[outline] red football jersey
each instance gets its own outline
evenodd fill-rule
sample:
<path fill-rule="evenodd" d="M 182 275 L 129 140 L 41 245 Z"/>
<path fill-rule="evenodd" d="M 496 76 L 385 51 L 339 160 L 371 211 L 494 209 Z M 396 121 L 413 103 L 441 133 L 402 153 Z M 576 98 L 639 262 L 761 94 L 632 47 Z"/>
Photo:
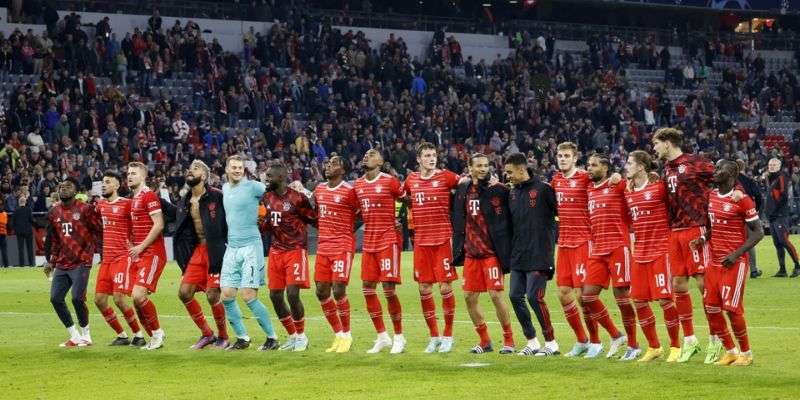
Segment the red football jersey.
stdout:
<path fill-rule="evenodd" d="M 627 211 L 624 194 L 626 185 L 624 180 L 612 186 L 606 180 L 598 185 L 590 184 L 588 190 L 588 206 L 591 228 L 592 243 L 590 256 L 607 255 L 615 249 L 629 244 L 629 236 L 627 222 Z"/>
<path fill-rule="evenodd" d="M 334 256 L 346 251 L 354 252 L 355 246 L 355 239 L 353 231 L 356 213 L 360 207 L 353 186 L 343 181 L 334 188 L 330 188 L 327 183 L 319 184 L 314 192 L 318 218 L 318 246 L 317 251 L 318 255 Z"/>
<path fill-rule="evenodd" d="M 723 259 L 743 245 L 747 238 L 746 222 L 756 221 L 759 217 L 752 199 L 746 195 L 737 203 L 731 199 L 733 191 L 721 196 L 716 188 L 709 196 L 708 215 L 712 229 L 710 241 L 712 256 L 712 262 L 720 266 Z"/>
<path fill-rule="evenodd" d="M 131 206 L 132 202 L 129 198 L 119 197 L 114 201 L 99 200 L 96 207 L 102 219 L 103 229 L 103 258 L 106 260 L 111 260 L 128 257 L 129 244 L 131 240 Z"/>
<path fill-rule="evenodd" d="M 292 189 L 288 188 L 286 193 L 281 197 L 276 191 L 269 191 L 264 194 L 262 201 L 268 212 L 261 226 L 265 229 L 272 232 L 272 238 L 271 247 L 280 250 L 307 249 L 307 233 L 306 224 L 316 225 L 317 217 L 316 212 L 311 206 L 307 197 L 303 194 Z"/>
<path fill-rule="evenodd" d="M 452 228 L 450 216 L 451 190 L 457 186 L 460 177 L 449 170 L 437 170 L 430 178 L 422 178 L 418 172 L 411 173 L 407 178 L 404 184 L 404 192 L 408 195 L 414 222 L 415 234 L 415 244 L 425 246 L 436 246 L 452 240 Z"/>
<path fill-rule="evenodd" d="M 691 154 L 683 154 L 674 160 L 664 163 L 664 183 L 666 187 L 668 196 L 667 201 L 668 206 L 670 227 L 674 229 L 679 229 L 697 226 L 705 227 L 707 223 L 707 210 L 709 187 L 713 181 L 714 165 L 703 157 Z"/>
<path fill-rule="evenodd" d="M 631 225 L 635 235 L 634 252 L 635 261 L 644 263 L 653 261 L 668 252 L 668 245 L 669 229 L 666 203 L 666 191 L 662 182 L 646 183 L 644 186 L 625 193 L 628 208 L 631 219 Z"/>
<path fill-rule="evenodd" d="M 477 190 L 477 185 L 471 185 L 466 198 L 466 220 L 464 250 L 468 258 L 481 259 L 495 256 L 488 228 L 483 212 L 480 207 L 480 195 Z"/>
<path fill-rule="evenodd" d="M 83 266 L 91 266 L 97 242 L 102 229 L 99 215 L 94 207 L 79 201 L 75 201 L 68 207 L 58 203 L 48 212 L 49 227 L 47 237 L 46 255 L 48 255 L 48 260 L 55 268 L 68 270 Z"/>
<path fill-rule="evenodd" d="M 396 221 L 395 212 L 395 200 L 403 194 L 399 180 L 391 175 L 381 173 L 373 180 L 368 180 L 363 176 L 357 179 L 355 183 L 356 194 L 361 210 L 361 217 L 364 223 L 363 252 L 377 252 L 387 248 L 392 245 L 398 244 L 398 237 L 395 225 Z"/>
<path fill-rule="evenodd" d="M 587 171 L 577 170 L 569 177 L 564 176 L 561 172 L 556 172 L 551 181 L 551 185 L 556 193 L 558 205 L 559 230 L 558 247 L 574 248 L 582 245 L 591 239 L 588 209 L 588 197 L 587 190 L 591 182 Z"/>
<path fill-rule="evenodd" d="M 145 186 L 141 191 L 132 198 L 131 212 L 132 234 L 132 241 L 133 245 L 141 244 L 147 237 L 154 224 L 151 217 L 153 215 L 162 212 L 160 200 L 157 194 Z M 165 254 L 166 250 L 162 233 L 158 237 L 142 254 Z"/>

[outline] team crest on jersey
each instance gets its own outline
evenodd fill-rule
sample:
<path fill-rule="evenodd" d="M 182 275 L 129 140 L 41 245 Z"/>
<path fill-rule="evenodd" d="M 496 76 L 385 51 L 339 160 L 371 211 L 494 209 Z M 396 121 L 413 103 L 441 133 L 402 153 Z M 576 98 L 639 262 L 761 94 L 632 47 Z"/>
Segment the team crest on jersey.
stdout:
<path fill-rule="evenodd" d="M 115 207 L 112 207 L 112 213 L 116 214 L 117 212 L 118 214 L 119 208 L 117 206 L 113 206 Z"/>
<path fill-rule="evenodd" d="M 72 214 L 72 219 L 76 221 L 79 221 L 80 219 L 80 213 L 75 212 L 75 213 Z"/>
<path fill-rule="evenodd" d="M 645 200 L 651 200 L 652 198 L 652 193 L 648 191 L 649 192 L 645 192 L 644 195 Z"/>
<path fill-rule="evenodd" d="M 289 211 L 291 208 L 291 204 L 288 202 L 283 202 L 283 211 Z"/>
<path fill-rule="evenodd" d="M 216 219 L 216 203 L 209 203 L 208 206 L 209 214 L 211 219 Z"/>
<path fill-rule="evenodd" d="M 381 193 L 382 189 L 382 187 L 381 186 L 377 186 L 375 190 L 377 194 L 378 193 Z"/>
<path fill-rule="evenodd" d="M 603 194 L 607 194 L 609 193 L 609 189 L 607 188 L 606 187 L 603 191 Z"/>
<path fill-rule="evenodd" d="M 495 196 L 490 199 L 490 203 L 494 209 L 496 215 L 502 215 L 501 200 L 499 197 Z"/>
<path fill-rule="evenodd" d="M 433 181 L 432 182 L 432 187 L 437 188 L 439 183 L 439 182 L 435 180 Z"/>
<path fill-rule="evenodd" d="M 680 165 L 678 168 L 678 172 L 681 174 L 685 173 L 686 171 L 686 166 L 684 165 Z"/>
<path fill-rule="evenodd" d="M 539 190 L 533 189 L 529 191 L 529 197 L 530 205 L 532 208 L 536 206 L 536 204 L 538 196 L 538 191 Z"/>
<path fill-rule="evenodd" d="M 570 183 L 570 187 L 573 188 L 577 187 L 577 182 L 573 180 L 571 180 Z"/>
<path fill-rule="evenodd" d="M 732 206 L 731 205 L 726 203 L 725 205 L 724 203 L 723 210 L 727 212 L 731 210 Z"/>
<path fill-rule="evenodd" d="M 341 197 L 340 195 L 336 195 L 335 197 L 334 195 L 334 202 L 336 203 L 340 203 L 341 201 Z"/>

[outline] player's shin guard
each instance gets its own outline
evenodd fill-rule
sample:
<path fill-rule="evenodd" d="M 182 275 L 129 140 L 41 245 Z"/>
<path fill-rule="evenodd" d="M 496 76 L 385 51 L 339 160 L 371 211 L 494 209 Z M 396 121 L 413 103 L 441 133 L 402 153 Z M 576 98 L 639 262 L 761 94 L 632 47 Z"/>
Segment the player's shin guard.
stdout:
<path fill-rule="evenodd" d="M 739 345 L 741 352 L 746 352 L 750 351 L 749 339 L 748 336 L 746 322 L 743 315 L 730 312 L 728 312 L 728 316 L 733 330 L 734 335 Z"/>
<path fill-rule="evenodd" d="M 453 292 L 451 291 L 442 292 L 442 305 L 445 325 L 444 327 L 443 336 L 448 337 L 452 337 L 453 325 L 454 321 L 455 309 L 456 306 Z"/>
<path fill-rule="evenodd" d="M 621 334 L 614 324 L 609 315 L 606 307 L 602 302 L 597 295 L 584 295 L 582 297 L 582 301 L 584 305 L 590 312 L 591 318 L 604 328 L 612 338 L 618 338 Z"/>
<path fill-rule="evenodd" d="M 124 332 L 124 331 L 114 311 L 111 307 L 107 307 L 107 308 L 101 311 L 103 316 L 105 320 L 108 324 L 118 335 Z"/>
<path fill-rule="evenodd" d="M 731 350 L 735 348 L 735 344 L 728 329 L 727 324 L 722 314 L 721 308 L 717 306 L 707 305 L 705 307 L 705 311 L 708 318 L 712 333 L 719 337 L 722 342 L 723 346 L 726 350 Z"/>
<path fill-rule="evenodd" d="M 144 323 L 149 329 L 151 331 L 157 331 L 160 329 L 160 325 L 156 308 L 153 302 L 149 298 L 145 298 L 139 306 Z"/>
<path fill-rule="evenodd" d="M 128 325 L 130 326 L 132 333 L 136 334 L 140 332 L 141 328 L 135 314 L 135 310 L 133 308 L 129 308 L 122 312 Z"/>
<path fill-rule="evenodd" d="M 346 296 L 336 301 L 336 308 L 339 319 L 341 323 L 341 330 L 346 333 L 351 331 L 350 322 L 350 303 L 348 298 Z"/>
<path fill-rule="evenodd" d="M 692 302 L 690 294 L 687 292 L 675 292 L 675 302 L 679 318 L 685 337 L 694 335 L 693 319 Z"/>
<path fill-rule="evenodd" d="M 399 298 L 396 294 L 394 288 L 389 290 L 384 290 L 384 295 L 387 301 L 387 307 L 393 326 L 394 332 L 397 336 L 403 333 L 402 324 L 402 309 L 401 304 Z"/>
<path fill-rule="evenodd" d="M 428 294 L 420 295 L 421 304 L 424 318 L 429 330 L 430 337 L 439 337 L 438 324 L 435 308 L 435 303 L 433 299 L 433 295 L 430 293 Z"/>
<path fill-rule="evenodd" d="M 636 336 L 637 331 L 636 326 L 636 313 L 632 304 L 629 296 L 625 295 L 624 296 L 616 297 L 616 301 L 621 313 L 624 330 L 626 331 L 628 346 L 632 348 L 639 348 Z"/>
<path fill-rule="evenodd" d="M 367 310 L 377 333 L 380 334 L 386 331 L 383 319 L 381 304 L 374 288 L 364 288 L 363 293 L 365 298 Z"/>
<path fill-rule="evenodd" d="M 218 302 L 212 306 L 212 311 L 213 315 L 218 331 L 217 337 L 223 339 L 228 339 L 227 327 L 226 322 L 226 315 L 224 306 L 222 302 Z"/>
<path fill-rule="evenodd" d="M 335 333 L 341 333 L 343 329 L 342 324 L 338 316 L 336 304 L 333 298 L 329 297 L 321 302 L 321 307 L 323 311 L 325 317 L 331 327 Z"/>
<path fill-rule="evenodd" d="M 229 298 L 222 301 L 225 310 L 225 314 L 237 338 L 245 338 L 248 336 L 246 328 L 242 320 L 242 314 L 238 303 L 235 298 Z"/>
<path fill-rule="evenodd" d="M 656 319 L 648 302 L 642 301 L 636 301 L 635 306 L 641 328 L 648 342 L 648 346 L 653 349 L 660 348 L 660 344 L 655 325 Z"/>
<path fill-rule="evenodd" d="M 268 338 L 274 338 L 276 337 L 274 329 L 270 318 L 269 313 L 265 305 L 257 298 L 255 298 L 245 303 L 256 318 L 262 330 Z"/>
<path fill-rule="evenodd" d="M 213 333 L 210 328 L 207 322 L 199 302 L 193 298 L 184 304 L 185 308 L 196 325 L 200 329 L 203 337 L 213 336 Z"/>
<path fill-rule="evenodd" d="M 660 305 L 663 311 L 664 320 L 670 340 L 670 347 L 675 348 L 680 348 L 680 324 L 677 310 L 673 301 L 664 299 L 660 301 Z"/>
<path fill-rule="evenodd" d="M 562 306 L 563 311 L 566 319 L 569 325 L 575 334 L 578 342 L 584 343 L 588 340 L 581 321 L 580 314 L 575 301 L 574 300 L 567 304 Z"/>

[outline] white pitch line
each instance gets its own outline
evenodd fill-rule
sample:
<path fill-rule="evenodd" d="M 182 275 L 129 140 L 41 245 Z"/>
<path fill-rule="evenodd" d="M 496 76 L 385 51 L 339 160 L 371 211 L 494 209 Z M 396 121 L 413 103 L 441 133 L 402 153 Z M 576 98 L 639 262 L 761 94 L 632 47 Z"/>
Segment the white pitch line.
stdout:
<path fill-rule="evenodd" d="M 54 313 L 13 312 L 9 311 L 0 311 L 0 316 L 46 316 L 54 315 Z M 750 329 L 776 330 L 783 331 L 800 331 L 800 327 L 788 327 L 766 326 L 756 326 L 748 325 L 747 328 Z M 190 319 L 190 317 L 186 315 L 159 314 L 159 318 Z M 404 322 L 424 323 L 425 319 L 415 319 L 403 318 Z M 324 321 L 325 317 L 308 317 L 307 315 L 306 320 L 320 321 Z M 454 323 L 472 325 L 472 321 L 460 320 L 454 320 Z M 371 323 L 371 319 L 359 318 L 351 318 L 351 321 L 365 322 L 370 321 Z M 499 322 L 493 321 L 485 321 L 486 324 L 490 324 L 499 325 Z M 558 322 L 552 322 L 553 325 L 558 325 L 563 326 L 567 325 L 566 323 Z M 406 316 L 420 316 L 413 314 L 404 314 L 404 318 Z M 243 316 L 243 319 L 252 319 L 248 317 Z"/>

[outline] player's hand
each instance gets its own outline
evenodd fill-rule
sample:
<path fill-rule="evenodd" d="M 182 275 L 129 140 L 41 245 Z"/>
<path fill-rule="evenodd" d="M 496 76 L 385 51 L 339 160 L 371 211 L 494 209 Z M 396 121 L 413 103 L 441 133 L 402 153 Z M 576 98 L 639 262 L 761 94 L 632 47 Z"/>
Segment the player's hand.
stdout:
<path fill-rule="evenodd" d="M 617 173 L 613 173 L 610 177 L 609 179 L 609 183 L 612 185 L 615 185 L 623 180 L 621 174 Z"/>
<path fill-rule="evenodd" d="M 492 174 L 490 177 L 489 181 L 489 185 L 492 186 L 500 183 L 500 181 L 497 175 L 496 174 Z"/>
<path fill-rule="evenodd" d="M 133 260 L 138 259 L 140 254 L 143 252 L 144 248 L 140 245 L 134 246 L 129 249 L 129 255 Z"/>
<path fill-rule="evenodd" d="M 736 203 L 743 199 L 744 195 L 744 193 L 740 190 L 736 189 L 733 193 L 731 199 Z"/>
<path fill-rule="evenodd" d="M 706 240 L 702 237 L 699 237 L 689 242 L 689 246 L 693 251 L 695 250 L 704 244 L 705 244 Z"/>
<path fill-rule="evenodd" d="M 739 257 L 739 256 L 734 253 L 731 253 L 726 256 L 722 261 L 722 266 L 725 267 L 729 267 L 733 265 Z"/>
<path fill-rule="evenodd" d="M 43 271 L 47 278 L 49 279 L 51 276 L 54 269 L 54 267 L 48 262 L 46 262 L 43 266 Z"/>
<path fill-rule="evenodd" d="M 471 180 L 472 179 L 468 176 L 461 176 L 459 179 L 458 184 L 460 185 Z"/>
<path fill-rule="evenodd" d="M 402 230 L 402 224 L 400 220 L 396 220 L 395 223 L 395 228 L 398 230 Z"/>

